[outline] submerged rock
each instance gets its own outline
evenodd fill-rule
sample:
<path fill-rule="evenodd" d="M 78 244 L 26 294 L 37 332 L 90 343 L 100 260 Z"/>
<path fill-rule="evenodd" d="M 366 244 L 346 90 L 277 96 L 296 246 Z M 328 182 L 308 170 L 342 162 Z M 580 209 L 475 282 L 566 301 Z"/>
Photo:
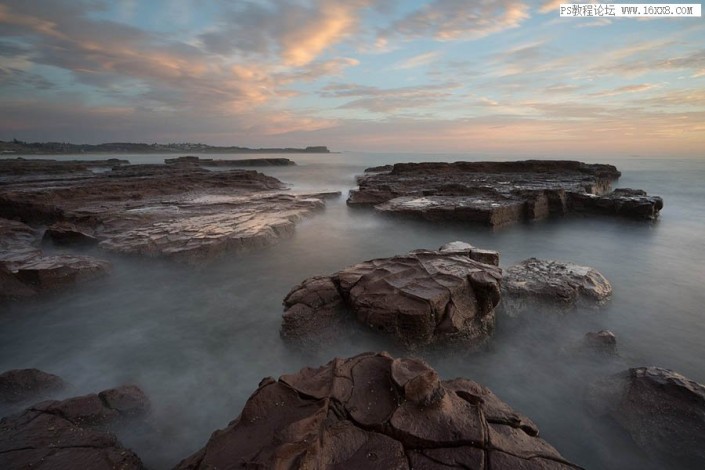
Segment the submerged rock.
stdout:
<path fill-rule="evenodd" d="M 551 161 L 529 160 L 510 162 L 401 163 L 371 168 L 358 178 L 359 189 L 351 191 L 348 201 L 349 205 L 372 205 L 380 212 L 418 216 L 428 220 L 453 220 L 478 223 L 491 226 L 502 226 L 520 221 L 540 219 L 553 215 L 562 215 L 572 212 L 591 212 L 649 219 L 656 218 L 663 205 L 661 198 L 647 196 L 644 191 L 621 189 L 608 194 L 612 183 L 621 173 L 612 165 L 590 164 L 574 161 Z"/>
<path fill-rule="evenodd" d="M 0 374 L 0 402 L 7 403 L 13 403 L 24 402 L 44 397 L 51 393 L 58 391 L 65 387 L 64 381 L 58 376 L 36 369 L 15 369 Z"/>
<path fill-rule="evenodd" d="M 689 379 L 671 370 L 655 367 L 630 368 L 629 370 L 597 382 L 591 386 L 588 392 L 588 399 L 592 408 L 597 414 L 609 416 L 622 426 L 645 452 L 670 468 L 705 468 L 705 386 Z"/>
<path fill-rule="evenodd" d="M 381 332 L 410 347 L 457 341 L 476 346 L 486 341 L 494 329 L 495 319 L 494 309 L 499 301 L 501 271 L 495 264 L 487 264 L 481 261 L 495 261 L 499 255 L 472 247 L 455 245 L 436 251 L 418 250 L 405 255 L 367 261 L 344 269 L 330 276 L 313 277 L 294 287 L 284 300 L 285 310 L 283 316 L 282 335 L 285 339 L 315 343 L 336 338 L 348 318 L 353 317 L 360 323 Z"/>
<path fill-rule="evenodd" d="M 141 461 L 132 451 L 123 447 L 114 435 L 98 427 L 113 423 L 117 420 L 133 416 L 136 409 L 143 413 L 148 407 L 147 399 L 137 387 L 127 386 L 81 397 L 76 397 L 61 401 L 49 401 L 40 403 L 29 408 L 22 413 L 0 420 L 0 468 L 13 469 L 36 468 L 77 468 L 115 470 L 113 469 L 130 470 L 143 468 Z M 133 397 L 129 400 L 115 398 L 126 395 Z"/>
<path fill-rule="evenodd" d="M 250 170 L 209 171 L 194 165 L 117 165 L 109 171 L 85 174 L 54 175 L 50 172 L 39 179 L 28 181 L 8 181 L 0 185 L 0 217 L 19 218 L 27 223 L 51 225 L 48 234 L 54 240 L 96 238 L 102 248 L 117 252 L 170 258 L 187 261 L 200 261 L 213 258 L 225 251 L 241 252 L 260 248 L 292 234 L 296 223 L 304 217 L 324 208 L 324 199 L 340 193 L 294 194 L 282 192 L 286 188 L 278 179 Z"/>
<path fill-rule="evenodd" d="M 336 359 L 317 369 L 306 368 L 295 374 L 285 375 L 278 380 L 264 379 L 247 402 L 239 417 L 226 428 L 213 434 L 205 447 L 180 463 L 177 468 L 190 470 L 214 468 L 363 468 L 367 469 L 454 468 L 490 469 L 496 470 L 523 469 L 567 469 L 578 468 L 564 459 L 553 447 L 538 436 L 538 429 L 529 419 L 515 412 L 485 387 L 466 379 L 441 381 L 436 372 L 422 361 L 414 359 L 395 359 L 385 354 L 366 353 L 347 359 Z"/>
<path fill-rule="evenodd" d="M 584 338 L 585 345 L 600 352 L 615 353 L 617 343 L 616 336 L 610 330 L 601 330 L 597 332 L 587 332 Z"/>
<path fill-rule="evenodd" d="M 606 302 L 611 296 L 612 288 L 608 280 L 600 273 L 592 268 L 571 263 L 552 260 L 540 260 L 533 257 L 505 270 L 502 281 L 502 310 L 510 315 L 514 315 L 524 310 L 536 305 L 564 310 L 571 309 L 580 303 L 591 305 L 600 305 Z"/>

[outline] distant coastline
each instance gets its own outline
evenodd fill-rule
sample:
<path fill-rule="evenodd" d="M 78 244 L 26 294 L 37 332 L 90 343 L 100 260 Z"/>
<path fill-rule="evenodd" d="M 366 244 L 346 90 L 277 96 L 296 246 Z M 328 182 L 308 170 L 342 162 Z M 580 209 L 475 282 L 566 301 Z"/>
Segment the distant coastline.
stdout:
<path fill-rule="evenodd" d="M 25 142 L 16 140 L 10 141 L 0 141 L 0 155 L 31 155 L 48 154 L 52 155 L 71 154 L 102 154 L 106 153 L 135 154 L 181 153 L 187 152 L 194 153 L 213 153 L 217 154 L 230 153 L 254 154 L 261 153 L 331 153 L 327 146 L 310 146 L 303 148 L 260 148 L 256 149 L 236 146 L 221 147 L 198 143 L 187 143 L 151 144 L 122 142 L 124 143 L 82 144 L 76 144 L 57 142 Z"/>

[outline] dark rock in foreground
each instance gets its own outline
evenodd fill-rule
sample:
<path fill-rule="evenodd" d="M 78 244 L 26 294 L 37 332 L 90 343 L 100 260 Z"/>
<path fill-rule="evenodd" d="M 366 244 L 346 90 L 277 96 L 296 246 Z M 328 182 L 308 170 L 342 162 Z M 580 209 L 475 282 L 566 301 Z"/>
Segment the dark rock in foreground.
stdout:
<path fill-rule="evenodd" d="M 64 381 L 59 377 L 55 375 L 47 373 L 37 369 L 15 369 L 0 374 L 0 402 L 9 403 L 13 403 L 24 402 L 38 398 L 41 398 L 53 392 L 60 390 L 65 387 Z"/>
<path fill-rule="evenodd" d="M 590 164 L 574 161 L 551 161 L 529 160 L 512 162 L 401 163 L 371 168 L 358 178 L 359 189 L 351 191 L 348 201 L 349 205 L 372 205 L 381 212 L 419 216 L 428 220 L 453 220 L 478 223 L 491 226 L 500 226 L 520 221 L 540 219 L 553 215 L 562 215 L 572 212 L 583 212 L 651 219 L 655 218 L 664 204 L 661 198 L 646 195 L 644 191 L 621 189 L 608 194 L 612 182 L 621 175 L 613 165 Z"/>
<path fill-rule="evenodd" d="M 334 194 L 286 194 L 284 184 L 275 178 L 250 170 L 209 171 L 194 165 L 118 165 L 108 171 L 86 174 L 82 172 L 56 175 L 53 164 L 45 167 L 34 165 L 33 179 L 28 181 L 12 179 L 0 183 L 0 217 L 18 219 L 30 224 L 50 225 L 49 237 L 58 241 L 96 238 L 102 248 L 122 253 L 166 257 L 186 261 L 199 261 L 211 259 L 226 251 L 239 252 L 253 250 L 274 243 L 280 238 L 292 235 L 295 224 L 304 217 L 324 208 L 324 198 Z"/>
<path fill-rule="evenodd" d="M 293 166 L 297 163 L 287 158 L 261 158 L 247 159 L 225 160 L 216 160 L 208 158 L 202 158 L 195 156 L 185 156 L 169 159 L 165 159 L 165 163 L 171 165 L 194 165 L 210 167 L 246 167 L 269 166 Z"/>
<path fill-rule="evenodd" d="M 705 386 L 689 379 L 671 370 L 654 367 L 631 368 L 620 374 L 601 380 L 590 387 L 588 397 L 592 409 L 599 414 L 610 416 L 628 432 L 636 443 L 644 449 L 651 457 L 659 460 L 670 468 L 705 468 Z"/>
<path fill-rule="evenodd" d="M 106 261 L 87 256 L 64 254 L 49 256 L 43 254 L 39 247 L 39 241 L 38 232 L 26 225 L 20 222 L 0 218 L 0 299 L 16 299 L 30 297 L 42 292 L 58 288 L 62 288 L 75 283 L 103 276 L 110 270 L 111 264 Z"/>
<path fill-rule="evenodd" d="M 383 333 L 410 347 L 457 341 L 476 346 L 486 341 L 493 331 L 495 322 L 495 307 L 499 301 L 501 270 L 497 267 L 498 257 L 496 252 L 476 249 L 466 244 L 448 244 L 439 251 L 418 250 L 405 255 L 367 261 L 344 269 L 333 275 L 309 278 L 292 290 L 284 300 L 285 310 L 283 317 L 282 336 L 286 339 L 314 343 L 333 340 L 341 334 L 348 318 L 353 317 L 360 323 Z"/>
<path fill-rule="evenodd" d="M 142 391 L 134 386 L 123 386 L 96 394 L 59 401 L 50 401 L 39 403 L 20 414 L 0 419 L 0 468 L 9 469 L 41 468 L 62 469 L 82 468 L 87 469 L 124 470 L 143 469 L 141 461 L 132 451 L 123 447 L 114 435 L 97 427 L 113 423 L 118 420 L 141 415 L 148 409 L 148 402 Z"/>
<path fill-rule="evenodd" d="M 295 374 L 282 376 L 278 381 L 265 378 L 247 402 L 240 416 L 225 429 L 214 433 L 204 448 L 180 463 L 177 469 L 248 468 L 294 468 L 397 469 L 422 468 L 434 469 L 463 468 L 500 470 L 519 469 L 565 469 L 578 468 L 568 462 L 551 446 L 538 436 L 538 429 L 529 419 L 515 412 L 485 387 L 466 379 L 441 381 L 436 372 L 422 361 L 413 359 L 395 359 L 385 354 L 366 353 L 347 359 L 336 359 L 317 369 L 306 368 Z"/>
<path fill-rule="evenodd" d="M 521 311 L 537 305 L 563 310 L 574 308 L 577 304 L 598 305 L 605 303 L 611 297 L 612 287 L 608 280 L 600 273 L 592 268 L 571 263 L 552 260 L 541 260 L 534 258 L 530 258 L 504 271 L 502 282 L 502 308 L 504 312 L 514 315 Z"/>

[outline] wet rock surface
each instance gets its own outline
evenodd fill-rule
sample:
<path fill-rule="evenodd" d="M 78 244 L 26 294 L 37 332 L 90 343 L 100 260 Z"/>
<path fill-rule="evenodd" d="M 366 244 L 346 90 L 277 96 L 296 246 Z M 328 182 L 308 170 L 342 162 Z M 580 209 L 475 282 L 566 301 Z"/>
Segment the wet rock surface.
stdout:
<path fill-rule="evenodd" d="M 87 256 L 66 254 L 45 255 L 39 247 L 39 232 L 25 224 L 16 221 L 0 218 L 0 288 L 0 299 L 15 299 L 31 297 L 37 294 L 103 276 L 110 270 L 110 262 Z"/>
<path fill-rule="evenodd" d="M 314 344 L 322 340 L 333 339 L 343 332 L 343 326 L 351 317 L 360 323 L 391 337 L 404 346 L 411 347 L 458 341 L 470 346 L 476 346 L 485 342 L 493 332 L 495 321 L 495 306 L 499 303 L 501 271 L 496 265 L 484 262 L 498 260 L 498 254 L 463 244 L 445 247 L 438 251 L 418 250 L 405 255 L 367 261 L 344 269 L 330 276 L 313 277 L 294 287 L 284 300 L 285 309 L 281 334 L 285 339 Z"/>
<path fill-rule="evenodd" d="M 529 419 L 515 412 L 485 387 L 466 379 L 441 381 L 436 372 L 422 361 L 414 359 L 395 359 L 385 354 L 366 353 L 347 359 L 336 359 L 317 369 L 306 368 L 295 374 L 285 375 L 278 380 L 264 379 L 248 401 L 239 417 L 226 428 L 213 434 L 205 447 L 179 464 L 178 469 L 234 468 L 238 466 L 265 468 L 348 468 L 383 469 L 438 468 L 516 469 L 577 468 L 562 457 L 553 447 L 538 436 L 538 429 Z"/>
<path fill-rule="evenodd" d="M 656 218 L 663 205 L 662 198 L 650 196 L 639 190 L 616 190 L 610 194 L 611 183 L 621 175 L 613 165 L 590 164 L 574 161 L 551 161 L 530 160 L 511 162 L 400 163 L 394 165 L 369 168 L 358 180 L 359 188 L 350 192 L 348 205 L 373 205 L 379 212 L 418 216 L 428 220 L 453 220 L 495 226 L 577 212 L 587 212 L 650 219 Z"/>
<path fill-rule="evenodd" d="M 504 270 L 502 282 L 502 310 L 510 315 L 515 315 L 526 309 L 537 306 L 560 310 L 569 310 L 580 304 L 591 306 L 604 304 L 610 298 L 612 291 L 612 286 L 604 276 L 593 268 L 561 261 L 530 258 L 516 265 Z"/>
<path fill-rule="evenodd" d="M 53 174 L 54 163 L 44 166 L 32 164 L 35 172 L 44 172 L 44 177 L 29 181 L 14 179 L 0 181 L 0 217 L 19 219 L 28 224 L 51 225 L 47 235 L 58 242 L 77 239 L 84 241 L 97 240 L 102 248 L 121 253 L 166 257 L 186 261 L 203 261 L 214 257 L 225 251 L 241 252 L 263 247 L 293 233 L 296 222 L 324 207 L 324 198 L 339 194 L 331 193 L 305 195 L 282 192 L 286 187 L 279 180 L 251 170 L 210 171 L 195 165 L 117 165 L 108 171 L 86 174 L 82 171 Z"/>
<path fill-rule="evenodd" d="M 120 469 L 130 470 L 143 468 L 141 461 L 132 451 L 123 447 L 114 435 L 103 428 L 120 420 L 143 415 L 149 407 L 148 399 L 139 388 L 134 386 L 124 386 L 94 394 L 57 401 L 48 401 L 36 404 L 23 412 L 0 420 L 0 467 L 8 469 L 41 468 L 61 468 Z"/>
<path fill-rule="evenodd" d="M 0 403 L 14 403 L 25 402 L 46 396 L 51 393 L 58 391 L 65 387 L 64 381 L 58 376 L 36 369 L 15 369 L 0 374 Z"/>
<path fill-rule="evenodd" d="M 247 159 L 225 160 L 220 160 L 208 158 L 202 158 L 195 156 L 185 156 L 168 159 L 165 159 L 165 163 L 171 165 L 196 165 L 210 167 L 246 167 L 269 166 L 293 166 L 297 163 L 287 158 L 257 158 Z"/>
<path fill-rule="evenodd" d="M 589 387 L 587 397 L 593 411 L 600 415 L 609 416 L 625 429 L 636 443 L 649 455 L 671 468 L 705 468 L 705 386 L 689 379 L 671 370 L 657 367 L 641 367 L 630 369 L 622 373 L 600 380 Z"/>

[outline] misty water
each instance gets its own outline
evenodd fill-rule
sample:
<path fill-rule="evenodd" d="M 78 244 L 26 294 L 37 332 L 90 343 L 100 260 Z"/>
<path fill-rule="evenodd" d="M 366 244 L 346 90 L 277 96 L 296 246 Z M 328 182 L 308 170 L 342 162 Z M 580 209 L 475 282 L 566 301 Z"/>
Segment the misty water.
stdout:
<path fill-rule="evenodd" d="M 400 161 L 445 161 L 489 159 L 473 155 L 408 155 L 344 153 L 325 155 L 292 155 L 298 166 L 260 169 L 290 184 L 294 191 L 340 190 L 343 196 L 328 201 L 326 210 L 299 224 L 293 237 L 256 253 L 224 255 L 211 265 L 192 267 L 159 260 L 123 257 L 91 249 L 86 251 L 114 263 L 110 277 L 36 300 L 6 304 L 0 314 L 0 370 L 34 367 L 59 375 L 74 386 L 64 396 L 94 392 L 125 383 L 139 384 L 154 403 L 151 428 L 117 430 L 122 443 L 134 449 L 150 468 L 168 468 L 204 445 L 212 432 L 233 420 L 263 377 L 293 372 L 305 366 L 318 366 L 337 356 L 348 356 L 371 349 L 401 353 L 376 336 L 357 335 L 326 350 L 306 352 L 288 349 L 279 337 L 283 298 L 292 287 L 310 275 L 332 273 L 350 264 L 422 248 L 435 249 L 448 241 L 461 240 L 482 248 L 500 250 L 502 268 L 529 257 L 561 259 L 595 267 L 610 280 L 615 290 L 611 302 L 600 310 L 579 310 L 562 316 L 528 311 L 517 321 L 499 317 L 496 332 L 488 349 L 471 355 L 456 349 L 420 353 L 445 378 L 466 377 L 490 387 L 497 395 L 538 424 L 542 436 L 570 460 L 589 469 L 645 469 L 662 467 L 649 461 L 623 431 L 604 419 L 592 417 L 582 399 L 586 385 L 595 379 L 632 367 L 652 365 L 671 368 L 699 382 L 705 382 L 705 183 L 705 160 L 585 157 L 580 160 L 616 164 L 624 174 L 615 186 L 639 188 L 664 198 L 665 207 L 658 222 L 649 222 L 607 218 L 568 217 L 512 226 L 499 230 L 456 224 L 433 223 L 384 216 L 367 209 L 346 207 L 347 191 L 355 186 L 355 178 L 365 167 Z M 587 352 L 578 346 L 586 332 L 610 328 L 618 337 L 618 357 Z M 126 156 L 135 164 L 161 162 L 165 156 Z M 218 155 L 211 158 L 244 158 Z"/>

